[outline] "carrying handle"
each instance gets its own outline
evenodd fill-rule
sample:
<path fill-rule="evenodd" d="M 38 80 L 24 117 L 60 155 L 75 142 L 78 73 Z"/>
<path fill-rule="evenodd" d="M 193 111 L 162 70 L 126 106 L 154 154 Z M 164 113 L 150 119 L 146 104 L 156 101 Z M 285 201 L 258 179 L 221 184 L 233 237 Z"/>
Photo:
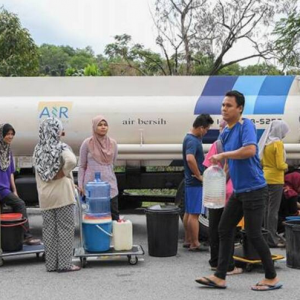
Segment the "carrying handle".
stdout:
<path fill-rule="evenodd" d="M 19 223 L 10 224 L 10 225 L 1 224 L 1 227 L 14 227 L 22 225 L 24 225 L 27 221 L 27 219 L 25 219 L 25 220 Z M 25 226 L 21 226 L 23 227 Z"/>
<path fill-rule="evenodd" d="M 102 228 L 100 227 L 102 226 L 97 225 L 95 226 L 105 234 L 111 237 L 113 236 L 113 235 L 109 233 Z"/>

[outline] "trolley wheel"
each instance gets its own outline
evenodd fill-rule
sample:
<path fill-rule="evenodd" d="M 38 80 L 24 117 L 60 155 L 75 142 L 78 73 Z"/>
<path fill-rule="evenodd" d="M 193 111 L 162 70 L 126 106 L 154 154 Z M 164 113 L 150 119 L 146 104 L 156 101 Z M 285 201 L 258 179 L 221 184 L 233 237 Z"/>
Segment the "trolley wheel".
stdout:
<path fill-rule="evenodd" d="M 80 257 L 81 267 L 84 268 L 86 267 L 87 263 L 87 259 L 84 257 Z"/>
<path fill-rule="evenodd" d="M 139 257 L 135 256 L 128 255 L 128 261 L 130 265 L 136 265 L 138 262 L 138 258 Z"/>
<path fill-rule="evenodd" d="M 0 259 L 0 267 L 1 267 L 4 265 L 4 261 L 1 257 Z"/>
<path fill-rule="evenodd" d="M 251 272 L 253 269 L 253 265 L 249 263 L 248 262 L 245 268 L 245 269 L 247 272 Z"/>

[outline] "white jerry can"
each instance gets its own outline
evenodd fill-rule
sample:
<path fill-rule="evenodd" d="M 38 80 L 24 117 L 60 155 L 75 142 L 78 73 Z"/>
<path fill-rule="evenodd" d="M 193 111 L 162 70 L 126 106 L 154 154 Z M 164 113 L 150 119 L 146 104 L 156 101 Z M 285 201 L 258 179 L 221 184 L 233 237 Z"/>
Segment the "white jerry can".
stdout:
<path fill-rule="evenodd" d="M 133 245 L 133 237 L 132 222 L 128 220 L 122 220 L 122 219 L 117 221 L 113 221 L 113 241 L 114 249 L 118 251 L 127 250 L 131 250 Z"/>

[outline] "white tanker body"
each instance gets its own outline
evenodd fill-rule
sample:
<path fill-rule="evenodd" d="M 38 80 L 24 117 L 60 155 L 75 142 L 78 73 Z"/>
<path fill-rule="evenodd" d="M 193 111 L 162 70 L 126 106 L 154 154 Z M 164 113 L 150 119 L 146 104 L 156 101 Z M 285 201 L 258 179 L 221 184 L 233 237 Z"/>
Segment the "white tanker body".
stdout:
<path fill-rule="evenodd" d="M 285 140 L 285 145 L 289 159 L 297 162 L 300 157 L 299 132 L 300 100 L 300 86 L 298 78 L 294 76 L 218 76 L 212 77 L 205 76 L 201 77 L 115 77 L 39 78 L 0 78 L 0 122 L 12 123 L 17 133 L 12 147 L 17 166 L 21 171 L 32 167 L 31 158 L 38 135 L 38 127 L 41 120 L 53 115 L 62 120 L 66 133 L 65 142 L 71 146 L 77 155 L 82 141 L 91 134 L 91 120 L 96 115 L 103 114 L 109 122 L 109 135 L 115 138 L 119 145 L 119 155 L 118 164 L 129 167 L 156 166 L 168 166 L 172 161 L 181 159 L 182 140 L 190 128 L 196 116 L 201 113 L 210 113 L 216 121 L 203 142 L 210 143 L 218 136 L 218 124 L 221 118 L 221 103 L 226 91 L 236 89 L 244 93 L 246 97 L 245 116 L 253 120 L 260 134 L 273 119 L 283 119 L 289 124 L 291 129 Z M 161 181 L 157 175 L 151 179 L 141 171 L 134 171 L 131 175 L 119 180 L 120 189 L 133 188 L 159 188 L 168 187 L 177 188 L 178 182 L 182 180 L 182 174 L 163 173 Z M 145 180 L 138 178 L 145 176 Z"/>

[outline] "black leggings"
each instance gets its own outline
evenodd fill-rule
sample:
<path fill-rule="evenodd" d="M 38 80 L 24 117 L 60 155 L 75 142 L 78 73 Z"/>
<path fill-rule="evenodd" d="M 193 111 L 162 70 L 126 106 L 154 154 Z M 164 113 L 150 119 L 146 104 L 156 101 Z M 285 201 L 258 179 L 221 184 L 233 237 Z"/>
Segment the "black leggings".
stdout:
<path fill-rule="evenodd" d="M 262 226 L 264 215 L 265 205 L 268 195 L 268 188 L 266 187 L 246 193 L 233 194 L 230 199 L 223 212 L 219 226 L 219 231 L 220 243 L 218 265 L 216 273 L 215 271 L 215 276 L 222 279 L 226 279 L 226 274 L 232 253 L 231 249 L 234 242 L 234 238 L 235 228 L 243 216 L 245 221 L 245 229 L 247 236 L 258 253 L 262 261 L 265 272 L 265 277 L 268 279 L 272 279 L 276 277 L 276 274 L 270 251 L 268 246 L 262 235 Z"/>
<path fill-rule="evenodd" d="M 211 259 L 210 257 L 209 263 L 211 267 L 217 267 L 218 263 L 219 249 L 219 234 L 218 229 L 219 225 L 224 209 L 225 208 L 221 208 L 219 209 L 209 209 L 209 233 L 210 249 L 210 253 Z M 229 272 L 234 270 L 235 265 L 233 257 L 232 258 L 234 251 L 234 242 L 232 245 L 232 254 L 230 258 L 228 269 L 227 271 Z"/>

